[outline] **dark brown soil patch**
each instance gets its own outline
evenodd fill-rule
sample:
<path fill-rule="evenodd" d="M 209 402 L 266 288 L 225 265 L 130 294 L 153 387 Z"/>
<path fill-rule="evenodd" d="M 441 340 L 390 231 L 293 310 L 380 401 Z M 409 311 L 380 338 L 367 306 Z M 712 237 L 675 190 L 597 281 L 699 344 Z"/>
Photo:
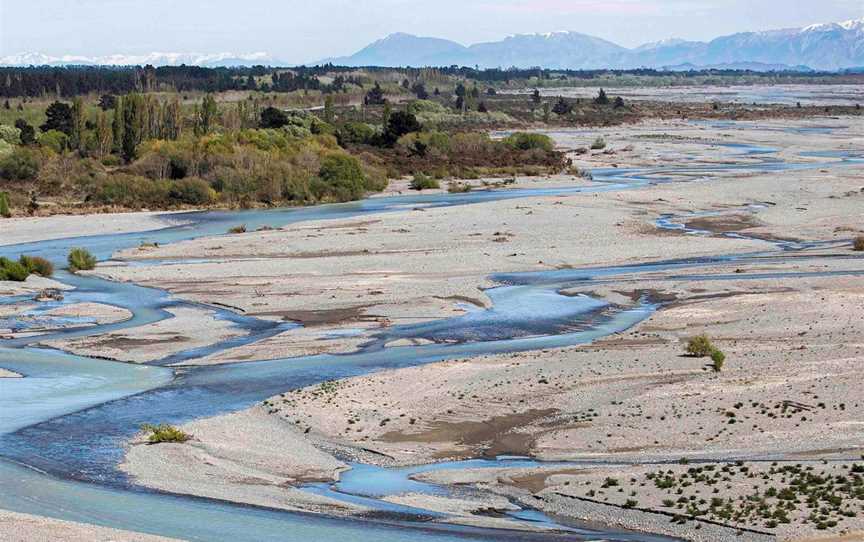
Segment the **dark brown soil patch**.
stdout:
<path fill-rule="evenodd" d="M 427 430 L 417 433 L 389 432 L 379 437 L 382 441 L 394 443 L 403 442 L 452 442 L 481 451 L 483 456 L 492 457 L 508 454 L 517 455 L 530 455 L 534 442 L 535 436 L 529 434 L 512 432 L 515 429 L 526 426 L 548 417 L 558 414 L 558 409 L 533 409 L 525 412 L 492 417 L 486 420 L 454 422 L 439 421 L 433 422 Z"/>

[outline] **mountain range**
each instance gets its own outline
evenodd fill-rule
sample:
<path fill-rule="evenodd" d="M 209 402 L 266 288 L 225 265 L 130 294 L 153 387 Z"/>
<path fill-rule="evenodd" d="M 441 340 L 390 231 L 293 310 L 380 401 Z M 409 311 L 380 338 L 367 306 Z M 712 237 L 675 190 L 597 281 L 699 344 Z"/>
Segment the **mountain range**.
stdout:
<path fill-rule="evenodd" d="M 398 33 L 392 34 L 367 46 L 351 56 L 326 59 L 319 62 L 351 66 L 478 66 L 482 68 L 541 67 L 554 69 L 653 68 L 683 69 L 705 67 L 765 70 L 794 69 L 836 70 L 864 66 L 864 18 L 837 23 L 818 24 L 800 28 L 738 33 L 704 42 L 669 39 L 629 49 L 603 39 L 576 32 L 560 32 L 514 35 L 498 41 L 465 46 L 449 40 Z"/>
<path fill-rule="evenodd" d="M 81 65 L 108 66 L 128 66 L 141 65 L 166 66 L 193 65 L 205 67 L 221 67 L 263 65 L 281 65 L 282 63 L 276 60 L 266 53 L 260 52 L 244 54 L 227 53 L 195 53 L 154 52 L 143 54 L 116 54 L 101 56 L 83 56 L 75 55 L 53 56 L 40 53 L 23 53 L 0 57 L 0 66 L 58 66 Z"/>
<path fill-rule="evenodd" d="M 756 71 L 801 70 L 838 70 L 864 67 L 864 18 L 837 23 L 817 24 L 801 28 L 737 33 L 705 42 L 668 39 L 632 48 L 626 48 L 607 40 L 576 32 L 559 32 L 513 35 L 502 40 L 466 46 L 450 40 L 399 33 L 392 34 L 367 46 L 350 56 L 325 59 L 312 64 L 330 63 L 348 66 L 414 67 L 459 65 L 498 68 L 603 69 L 659 68 L 681 70 L 705 68 L 748 69 Z M 0 66 L 54 65 L 195 65 L 208 67 L 264 65 L 286 65 L 264 52 L 244 54 L 226 53 L 153 53 L 149 54 L 94 56 L 52 56 L 39 53 L 25 53 L 0 57 Z"/>

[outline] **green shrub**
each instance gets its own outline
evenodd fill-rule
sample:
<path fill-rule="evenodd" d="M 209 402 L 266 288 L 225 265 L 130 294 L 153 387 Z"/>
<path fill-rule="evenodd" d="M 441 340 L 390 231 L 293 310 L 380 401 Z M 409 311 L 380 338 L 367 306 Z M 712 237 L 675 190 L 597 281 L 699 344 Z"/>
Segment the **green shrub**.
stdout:
<path fill-rule="evenodd" d="M 30 274 L 36 274 L 43 277 L 50 277 L 53 275 L 54 269 L 53 263 L 44 258 L 37 256 L 31 256 L 23 255 L 19 258 L 19 262 Z"/>
<path fill-rule="evenodd" d="M 0 161 L 0 177 L 8 180 L 29 181 L 35 179 L 38 174 L 41 167 L 41 160 L 38 152 L 32 149 L 24 147 L 18 147 L 10 154 Z"/>
<path fill-rule="evenodd" d="M 69 146 L 69 137 L 63 132 L 56 130 L 50 130 L 41 134 L 38 140 L 39 144 L 59 154 L 66 150 Z"/>
<path fill-rule="evenodd" d="M 437 189 L 441 187 L 438 181 L 422 173 L 418 173 L 414 175 L 409 187 L 415 190 L 433 189 Z"/>
<path fill-rule="evenodd" d="M 9 196 L 7 192 L 0 192 L 0 217 L 7 218 L 11 217 L 11 212 L 9 202 Z"/>
<path fill-rule="evenodd" d="M 172 200 L 191 205 L 204 205 L 212 202 L 216 197 L 215 192 L 205 180 L 198 178 L 186 178 L 175 181 L 170 188 L 168 195 Z"/>
<path fill-rule="evenodd" d="M 142 431 L 150 433 L 148 437 L 149 444 L 166 443 L 182 443 L 192 439 L 190 435 L 173 426 L 165 424 L 160 424 L 156 425 L 150 424 L 145 424 L 141 426 Z"/>
<path fill-rule="evenodd" d="M 543 134 L 519 132 L 515 132 L 504 139 L 505 144 L 515 149 L 524 150 L 532 150 L 537 149 L 549 152 L 554 151 L 554 145 L 551 138 Z"/>
<path fill-rule="evenodd" d="M 245 224 L 241 224 L 233 227 L 228 230 L 229 235 L 230 234 L 239 234 L 246 233 L 247 229 Z"/>
<path fill-rule="evenodd" d="M 327 155 L 322 159 L 319 171 L 319 177 L 322 182 L 313 184 L 313 190 L 320 199 L 330 198 L 339 201 L 347 201 L 358 199 L 363 196 L 366 190 L 366 179 L 358 159 L 350 155 L 336 152 Z"/>
<path fill-rule="evenodd" d="M 19 263 L 4 257 L 0 257 L 0 280 L 21 282 L 25 281 L 30 274 L 26 267 Z"/>
<path fill-rule="evenodd" d="M 721 372 L 723 368 L 725 362 L 726 356 L 721 350 L 714 348 L 710 355 L 712 362 L 712 367 L 715 372 Z"/>
<path fill-rule="evenodd" d="M 864 235 L 860 236 L 857 236 L 853 241 L 853 250 L 858 251 L 864 251 Z"/>
<path fill-rule="evenodd" d="M 11 145 L 18 145 L 21 143 L 20 138 L 21 130 L 13 126 L 5 125 L 0 125 L 0 141 L 3 141 Z"/>
<path fill-rule="evenodd" d="M 598 136 L 592 143 L 590 147 L 593 150 L 600 150 L 604 149 L 607 145 L 606 141 L 605 140 L 602 136 Z"/>
<path fill-rule="evenodd" d="M 73 248 L 70 252 L 67 259 L 68 262 L 69 270 L 74 273 L 83 270 L 91 270 L 95 268 L 97 261 L 95 257 L 87 250 L 83 248 Z"/>
<path fill-rule="evenodd" d="M 688 355 L 701 358 L 710 356 L 715 349 L 707 335 L 704 334 L 692 337 L 688 341 L 686 348 L 686 351 Z"/>

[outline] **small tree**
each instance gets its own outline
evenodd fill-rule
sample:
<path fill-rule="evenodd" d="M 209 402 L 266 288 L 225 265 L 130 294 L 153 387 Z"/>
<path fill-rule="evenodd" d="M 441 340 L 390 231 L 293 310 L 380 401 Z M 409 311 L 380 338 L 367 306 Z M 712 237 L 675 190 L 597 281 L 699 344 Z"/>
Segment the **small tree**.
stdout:
<path fill-rule="evenodd" d="M 532 100 L 535 105 L 539 105 L 541 101 L 541 95 L 539 89 L 534 89 L 533 93 L 532 94 Z"/>
<path fill-rule="evenodd" d="M 485 101 L 481 101 L 478 106 L 478 112 L 483 113 L 488 113 L 488 109 L 486 104 Z"/>
<path fill-rule="evenodd" d="M 595 96 L 594 103 L 597 105 L 606 105 L 609 103 L 609 99 L 603 88 L 601 88 L 598 94 L 596 98 Z"/>
<path fill-rule="evenodd" d="M 367 105 L 384 105 L 386 101 L 383 90 L 378 82 L 376 82 L 374 87 L 367 92 L 364 98 L 364 103 Z"/>
<path fill-rule="evenodd" d="M 715 349 L 709 338 L 705 333 L 691 338 L 687 341 L 686 351 L 688 355 L 701 358 L 710 356 Z"/>
<path fill-rule="evenodd" d="M 46 122 L 40 126 L 41 131 L 46 132 L 52 130 L 57 130 L 69 136 L 73 134 L 73 115 L 72 108 L 66 103 L 55 101 L 46 109 Z"/>

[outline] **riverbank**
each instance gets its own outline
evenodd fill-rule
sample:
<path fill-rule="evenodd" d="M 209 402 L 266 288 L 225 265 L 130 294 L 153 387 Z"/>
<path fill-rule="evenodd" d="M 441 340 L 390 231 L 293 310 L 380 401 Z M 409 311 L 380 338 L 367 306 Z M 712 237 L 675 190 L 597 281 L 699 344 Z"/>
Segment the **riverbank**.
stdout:
<path fill-rule="evenodd" d="M 2 219 L 3 234 L 0 238 L 0 246 L 33 242 L 50 238 L 83 237 L 93 235 L 116 234 L 159 229 L 178 224 L 168 219 L 171 213 L 163 210 L 163 212 L 137 212 L 90 214 L 60 214 L 51 216 L 19 217 Z"/>
<path fill-rule="evenodd" d="M 45 517 L 0 510 L 0 531 L 5 542 L 26 542 L 60 540 L 67 542 L 170 542 L 174 539 L 106 528 L 87 524 L 51 519 Z"/>

